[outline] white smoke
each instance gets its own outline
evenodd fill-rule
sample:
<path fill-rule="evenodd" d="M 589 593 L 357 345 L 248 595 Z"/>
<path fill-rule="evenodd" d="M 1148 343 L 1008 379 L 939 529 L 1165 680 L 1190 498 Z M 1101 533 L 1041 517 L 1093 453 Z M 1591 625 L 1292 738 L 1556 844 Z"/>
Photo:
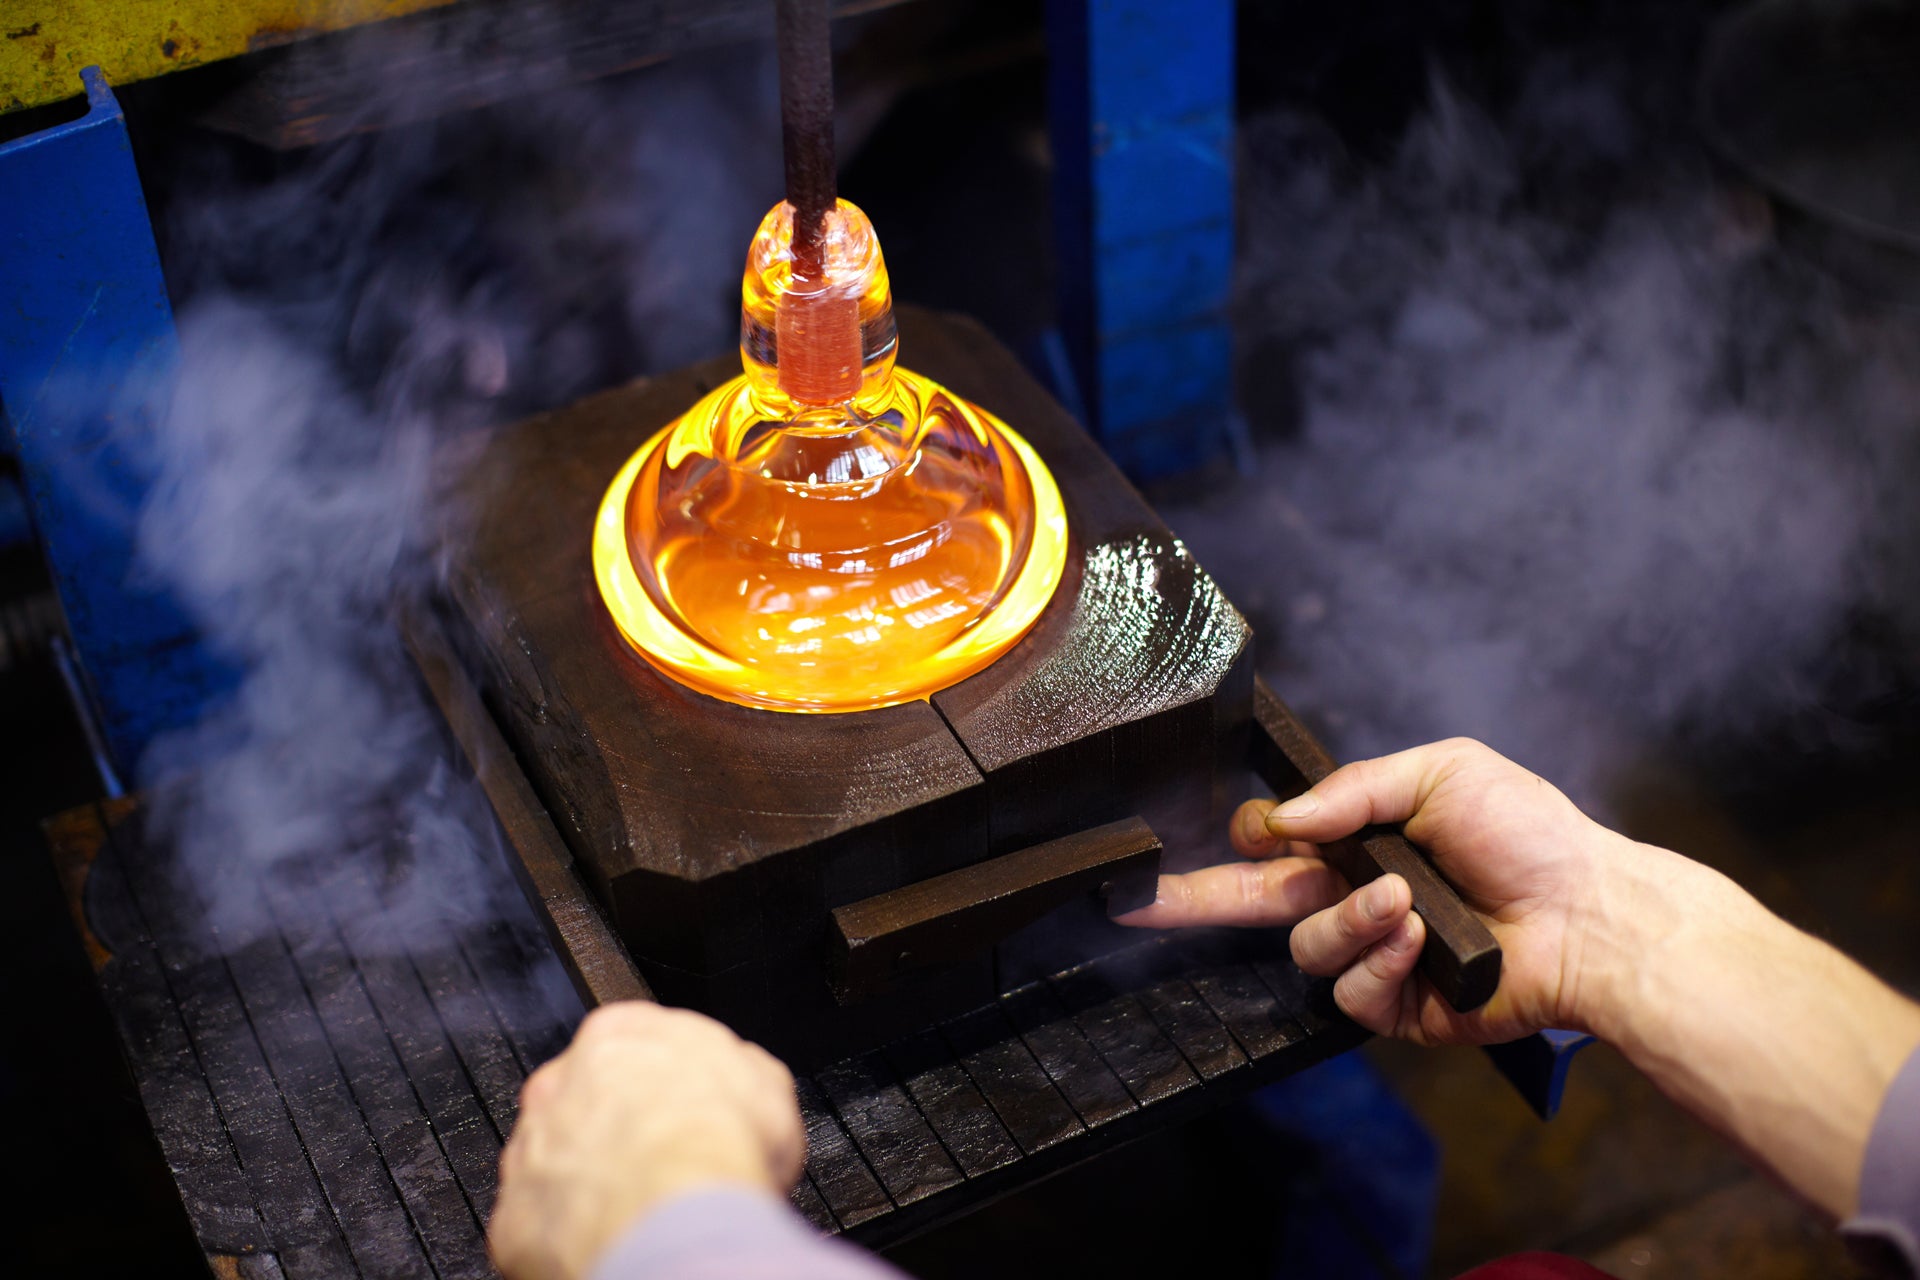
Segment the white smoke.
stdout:
<path fill-rule="evenodd" d="M 1281 113 L 1244 127 L 1241 341 L 1257 353 L 1254 395 L 1290 406 L 1294 431 L 1262 444 L 1257 478 L 1166 514 L 1260 630 L 1268 675 L 1351 756 L 1456 732 L 1480 736 L 1596 801 L 1612 766 L 1647 743 L 1700 727 L 1762 726 L 1833 693 L 1837 643 L 1863 610 L 1915 636 L 1912 521 L 1900 481 L 1912 461 L 1919 347 L 1907 317 L 1863 307 L 1774 259 L 1764 223 L 1685 148 L 1662 146 L 1612 74 L 1543 62 L 1510 113 L 1494 118 L 1438 84 L 1429 108 L 1388 163 L 1356 161 L 1312 118 Z M 638 76 L 340 143 L 270 182 L 249 184 L 220 162 L 172 200 L 167 239 L 187 361 L 142 539 L 145 570 L 175 584 L 246 676 L 233 701 L 196 729 L 156 744 L 140 772 L 236 940 L 255 926 L 229 872 L 376 848 L 396 910 L 457 922 L 492 910 L 500 884 L 472 874 L 482 809 L 454 780 L 386 618 L 392 592 L 427 576 L 420 537 L 434 487 L 432 456 L 453 436 L 731 346 L 740 255 L 759 213 L 779 195 L 776 110 L 764 61 L 688 58 Z"/>
<path fill-rule="evenodd" d="M 1388 163 L 1360 165 L 1311 119 L 1282 112 L 1244 129 L 1242 339 L 1264 358 L 1245 394 L 1291 402 L 1293 432 L 1261 448 L 1258 473 L 1229 496 L 1172 508 L 1167 515 L 1264 633 L 1263 661 L 1280 692 L 1327 724 L 1345 755 L 1372 754 L 1451 734 L 1474 734 L 1598 802 L 1611 769 L 1634 752 L 1687 731 L 1737 732 L 1767 725 L 1833 692 L 1835 653 L 1862 608 L 1912 620 L 1902 592 L 1915 557 L 1901 538 L 1916 405 L 1916 339 L 1907 316 L 1860 305 L 1765 252 L 1767 224 L 1698 158 L 1640 135 L 1619 83 L 1544 66 L 1510 116 L 1496 121 L 1436 80 L 1430 105 Z M 1554 188 L 1541 172 L 1556 167 L 1588 176 Z M 1610 185 L 1591 178 L 1595 168 L 1630 174 Z"/>
<path fill-rule="evenodd" d="M 173 587 L 211 644 L 241 671 L 237 690 L 194 727 L 154 742 L 138 774 L 224 944 L 240 948 L 274 926 L 262 905 L 263 877 L 304 886 L 377 884 L 389 937 L 411 944 L 505 915 L 527 923 L 502 865 L 484 800 L 449 759 L 437 715 L 423 701 L 390 617 L 396 596 L 430 586 L 439 459 L 497 423 L 631 376 L 726 352 L 735 341 L 739 262 L 754 223 L 779 190 L 777 110 L 765 55 L 754 50 L 686 58 L 648 73 L 332 144 L 253 182 L 227 146 L 190 158 L 171 195 L 163 239 L 180 306 L 181 379 L 158 435 L 158 478 L 140 519 L 140 571 Z"/>

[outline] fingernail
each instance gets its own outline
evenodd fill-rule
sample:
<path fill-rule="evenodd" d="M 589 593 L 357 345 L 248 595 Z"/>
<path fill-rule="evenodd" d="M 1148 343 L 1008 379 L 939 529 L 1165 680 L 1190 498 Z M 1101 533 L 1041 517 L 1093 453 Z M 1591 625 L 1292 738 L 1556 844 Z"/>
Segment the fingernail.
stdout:
<path fill-rule="evenodd" d="M 1377 921 L 1386 918 L 1392 909 L 1394 898 L 1394 888 L 1388 880 L 1380 879 L 1369 886 L 1363 897 L 1362 904 L 1363 910 L 1369 918 Z"/>
<path fill-rule="evenodd" d="M 1413 944 L 1413 931 L 1409 921 L 1403 920 L 1389 937 L 1385 945 L 1388 952 L 1397 955 L 1404 954 Z"/>
<path fill-rule="evenodd" d="M 1293 821 L 1310 817 L 1320 809 L 1321 801 L 1313 792 L 1308 791 L 1288 801 L 1271 812 L 1269 820 Z"/>

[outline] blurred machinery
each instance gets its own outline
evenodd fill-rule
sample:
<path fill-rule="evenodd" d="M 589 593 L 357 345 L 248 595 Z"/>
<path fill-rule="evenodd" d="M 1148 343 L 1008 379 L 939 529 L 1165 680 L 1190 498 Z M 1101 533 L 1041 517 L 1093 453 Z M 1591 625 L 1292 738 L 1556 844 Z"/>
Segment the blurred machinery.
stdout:
<path fill-rule="evenodd" d="M 79 6 L 58 0 L 16 0 L 5 13 L 5 43 L 0 45 L 0 110 L 16 110 L 60 102 L 71 97 L 75 80 L 84 68 L 98 66 L 109 84 L 124 85 L 367 23 L 442 6 L 451 0 L 238 0 L 180 4 L 162 0 L 100 0 Z"/>

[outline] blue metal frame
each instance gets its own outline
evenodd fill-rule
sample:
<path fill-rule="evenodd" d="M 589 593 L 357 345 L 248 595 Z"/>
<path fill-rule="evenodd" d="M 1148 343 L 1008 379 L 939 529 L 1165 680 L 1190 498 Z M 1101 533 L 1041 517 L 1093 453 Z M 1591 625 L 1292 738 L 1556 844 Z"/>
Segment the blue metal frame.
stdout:
<path fill-rule="evenodd" d="M 1542 1120 L 1551 1120 L 1560 1107 L 1573 1056 L 1597 1040 L 1593 1035 L 1567 1030 L 1548 1029 L 1512 1042 L 1484 1047 L 1486 1054 Z"/>
<path fill-rule="evenodd" d="M 87 114 L 0 147 L 0 349 L 0 410 L 21 468 L 30 507 L 110 747 L 122 767 L 132 766 L 155 734 L 194 720 L 210 694 L 228 685 L 231 674 L 202 648 L 179 602 L 141 576 L 135 560 L 136 524 L 153 472 L 153 435 L 177 368 L 178 350 L 171 309 L 122 111 L 97 67 L 83 71 Z"/>
<path fill-rule="evenodd" d="M 1061 331 L 1078 398 L 1103 445 L 1135 476 L 1150 477 L 1183 471 L 1223 453 L 1230 441 L 1232 362 L 1227 312 L 1234 254 L 1234 0 L 1048 0 L 1050 107 Z"/>

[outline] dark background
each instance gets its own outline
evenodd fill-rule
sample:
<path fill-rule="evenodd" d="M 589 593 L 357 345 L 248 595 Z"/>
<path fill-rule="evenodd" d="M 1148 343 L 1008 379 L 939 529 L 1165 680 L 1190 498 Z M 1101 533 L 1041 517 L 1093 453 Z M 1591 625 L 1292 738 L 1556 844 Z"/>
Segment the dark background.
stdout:
<path fill-rule="evenodd" d="M 119 1054 L 37 831 L 39 821 L 96 794 L 90 763 L 47 650 L 46 577 L 30 544 L 0 548 L 0 610 L 13 641 L 0 659 L 0 989 L 6 992 L 0 1106 L 9 1123 L 4 1239 L 18 1275 L 205 1274 Z M 1565 1116 L 1538 1127 L 1475 1054 L 1380 1047 L 1375 1056 L 1442 1143 L 1445 1165 L 1435 1262 L 1439 1274 L 1518 1248 L 1552 1246 L 1590 1253 L 1620 1274 L 1815 1275 L 1843 1266 L 1818 1227 L 1600 1049 L 1583 1058 Z M 1825 697 L 1762 723 L 1734 715 L 1649 744 L 1617 801 L 1627 829 L 1727 868 L 1788 916 L 1833 938 L 1900 983 L 1920 981 L 1920 885 L 1911 866 L 1920 816 L 1912 775 L 1917 717 L 1904 657 L 1868 616 L 1852 630 Z M 1667 172 L 1675 155 L 1701 156 L 1694 129 L 1694 68 L 1715 4 L 1364 0 L 1338 5 L 1246 1 L 1240 6 L 1239 91 L 1242 118 L 1285 107 L 1320 118 L 1359 168 L 1386 162 L 1429 101 L 1434 71 L 1495 118 L 1511 107 L 1542 58 L 1609 58 L 1634 67 L 1625 102 L 1660 157 L 1529 155 L 1516 199 L 1578 228 Z M 1015 350 L 1031 354 L 1052 318 L 1044 46 L 1039 5 L 920 0 L 845 35 L 840 74 L 849 94 L 910 50 L 916 67 L 843 165 L 842 193 L 866 209 L 880 231 L 903 299 L 978 315 Z M 562 294 L 570 316 L 588 317 L 598 341 L 560 377 L 471 412 L 476 419 L 510 417 L 647 371 L 653 358 L 589 259 L 534 252 L 529 223 L 500 213 L 500 190 L 538 194 L 558 178 L 495 107 L 414 129 L 441 148 L 429 179 L 385 209 L 377 227 L 265 227 L 209 270 L 167 238 L 196 202 L 352 167 L 363 139 L 277 155 L 193 126 L 194 106 L 245 64 L 132 87 L 123 92 L 176 301 L 238 284 L 294 294 L 311 277 L 319 323 L 338 325 L 340 361 L 370 389 L 381 381 L 380 343 L 354 347 L 339 307 L 368 305 L 366 291 L 327 292 L 367 245 L 429 247 L 448 208 L 473 208 L 482 232 L 457 240 L 451 271 L 470 279 L 528 280 L 529 308 Z M 1268 1153 L 1246 1150 L 1232 1114 L 1129 1150 L 902 1250 L 899 1261 L 927 1274 L 1091 1270 L 1144 1274 L 1204 1260 L 1223 1275 L 1260 1274 L 1269 1241 L 1239 1228 L 1285 1189 Z M 1258 440 L 1284 439 L 1299 429 L 1285 358 L 1255 337 L 1242 345 L 1241 399 Z M 1222 471 L 1159 486 L 1168 502 L 1231 501 L 1238 480 Z M 739 73 L 743 54 L 702 54 L 715 77 Z M 1844 721 L 1845 734 L 1805 732 L 1809 722 Z M 965 252 L 988 228 L 992 253 Z"/>

